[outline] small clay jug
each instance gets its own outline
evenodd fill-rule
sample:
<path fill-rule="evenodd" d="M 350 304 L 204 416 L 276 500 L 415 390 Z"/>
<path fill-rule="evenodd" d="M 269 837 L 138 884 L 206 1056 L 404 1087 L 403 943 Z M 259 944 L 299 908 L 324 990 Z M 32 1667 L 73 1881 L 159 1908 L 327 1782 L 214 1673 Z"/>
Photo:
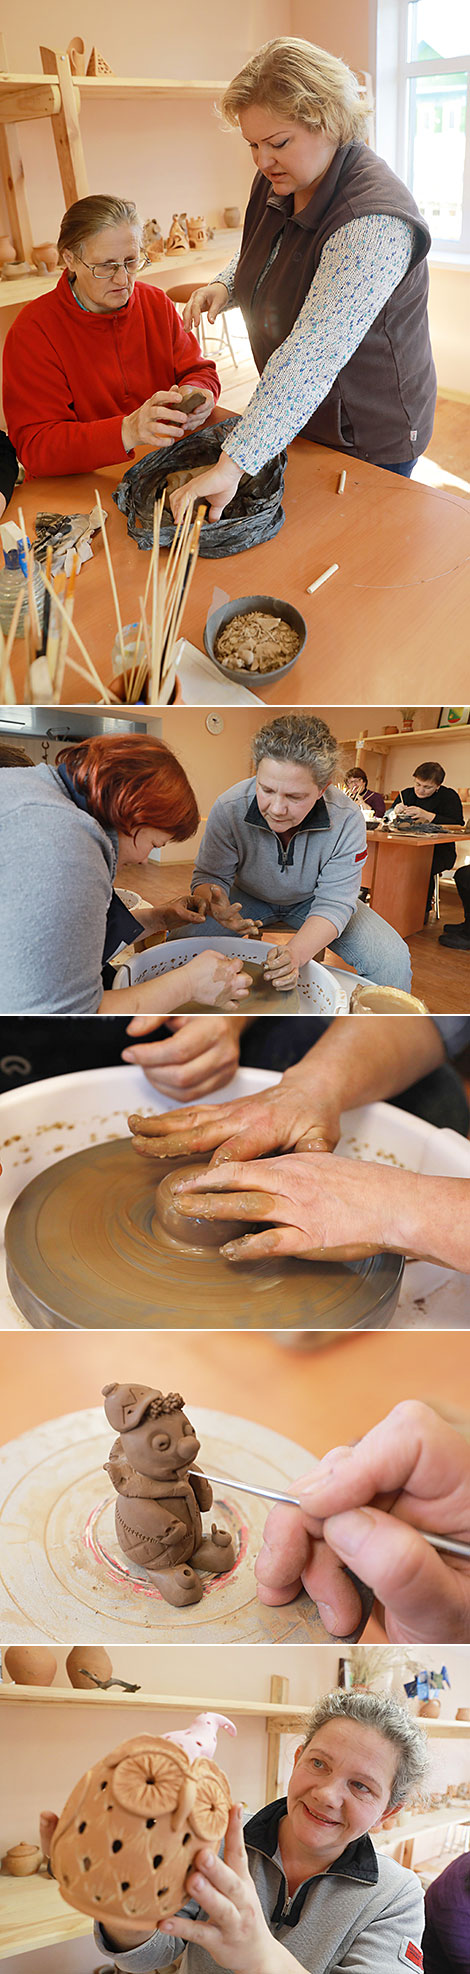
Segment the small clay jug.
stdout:
<path fill-rule="evenodd" d="M 54 1652 L 46 1647 L 14 1647 L 8 1647 L 4 1655 L 4 1664 L 11 1680 L 18 1685 L 45 1687 L 52 1685 L 57 1669 L 57 1661 Z"/>
<path fill-rule="evenodd" d="M 54 272 L 58 265 L 59 255 L 56 246 L 52 243 L 45 242 L 34 247 L 32 251 L 32 259 L 36 267 L 39 268 L 44 265 L 47 272 Z"/>
<path fill-rule="evenodd" d="M 104 1648 L 87 1645 L 82 1647 L 74 1647 L 67 1657 L 66 1668 L 70 1682 L 76 1690 L 99 1691 L 90 1675 L 94 1675 L 99 1680 L 104 1682 L 112 1677 L 112 1664 L 108 1654 Z"/>
<path fill-rule="evenodd" d="M 441 1703 L 437 1696 L 426 1701 L 420 1703 L 418 1711 L 420 1716 L 430 1718 L 438 1718 L 441 1710 Z"/>
<path fill-rule="evenodd" d="M 457 1709 L 455 1718 L 456 1720 L 469 1721 L 470 1719 L 470 1707 L 461 1707 Z"/>
<path fill-rule="evenodd" d="M 0 268 L 8 263 L 12 263 L 16 261 L 16 251 L 9 236 L 0 236 Z"/>
<path fill-rule="evenodd" d="M 239 226 L 241 217 L 240 210 L 237 206 L 230 206 L 224 209 L 224 224 L 229 229 L 236 228 Z"/>
<path fill-rule="evenodd" d="M 9 1849 L 2 1861 L 2 1870 L 15 1877 L 22 1877 L 35 1874 L 39 1870 L 42 1860 L 42 1853 L 39 1846 L 22 1842 Z"/>

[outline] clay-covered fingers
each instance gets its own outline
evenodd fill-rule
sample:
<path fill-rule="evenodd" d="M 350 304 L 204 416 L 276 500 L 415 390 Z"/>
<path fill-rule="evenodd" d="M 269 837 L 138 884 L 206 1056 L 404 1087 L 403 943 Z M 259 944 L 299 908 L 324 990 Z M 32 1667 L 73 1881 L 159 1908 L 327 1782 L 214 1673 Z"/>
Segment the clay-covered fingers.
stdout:
<path fill-rule="evenodd" d="M 298 979 L 299 969 L 290 955 L 290 949 L 288 945 L 281 947 L 269 948 L 264 968 L 265 979 L 274 987 L 278 989 L 295 986 Z"/>

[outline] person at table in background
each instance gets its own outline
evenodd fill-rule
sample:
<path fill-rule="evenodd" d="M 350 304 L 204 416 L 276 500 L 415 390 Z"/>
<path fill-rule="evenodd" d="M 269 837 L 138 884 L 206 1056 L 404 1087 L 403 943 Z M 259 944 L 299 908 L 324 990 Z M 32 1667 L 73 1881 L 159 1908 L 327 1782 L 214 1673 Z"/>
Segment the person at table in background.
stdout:
<path fill-rule="evenodd" d="M 429 1406 L 413 1398 L 399 1403 L 357 1442 L 329 1450 L 312 1471 L 291 1482 L 296 1504 L 277 1504 L 267 1517 L 261 1550 L 255 1564 L 260 1602 L 272 1606 L 288 1604 L 305 1588 L 332 1634 L 345 1638 L 361 1620 L 360 1593 L 345 1574 L 345 1566 L 373 1591 L 378 1608 L 375 1613 L 389 1640 L 409 1645 L 470 1643 L 470 1447 L 465 1437 Z M 461 1542 L 469 1551 L 467 1558 L 436 1547 L 425 1540 L 426 1532 Z"/>
<path fill-rule="evenodd" d="M 445 770 L 438 761 L 423 761 L 414 772 L 412 784 L 402 790 L 400 795 L 387 813 L 404 819 L 408 817 L 410 822 L 422 820 L 438 824 L 458 823 L 463 827 L 464 817 L 461 800 L 457 790 L 445 785 Z M 456 856 L 456 844 L 447 841 L 434 846 L 426 910 L 426 918 L 433 902 L 434 878 L 436 873 L 453 867 Z"/>
<path fill-rule="evenodd" d="M 53 768 L 43 764 L 25 773 L 23 766 L 0 773 L 0 894 L 2 898 L 2 961 L 0 987 L 1 1010 L 7 1013 L 49 1013 L 170 1012 L 194 997 L 209 1005 L 236 1008 L 251 984 L 241 962 L 210 950 L 159 978 L 116 992 L 103 987 L 103 968 L 120 947 L 139 936 L 182 922 L 200 922 L 201 914 L 185 897 L 161 906 L 142 905 L 135 916 L 113 891 L 119 863 L 145 866 L 153 848 L 192 837 L 199 821 L 196 798 L 179 760 L 161 740 L 142 735 L 100 736 L 61 748 Z"/>
<path fill-rule="evenodd" d="M 453 873 L 453 880 L 456 886 L 459 898 L 464 910 L 464 922 L 454 922 L 444 923 L 443 930 L 439 937 L 439 943 L 444 946 L 470 953 L 470 863 L 467 859 L 464 864 L 457 867 Z"/>
<path fill-rule="evenodd" d="M 15 450 L 5 431 L 0 430 L 0 520 L 4 513 L 13 493 L 18 474 L 18 462 Z"/>
<path fill-rule="evenodd" d="M 342 452 L 345 460 L 359 458 L 408 477 L 432 435 L 436 393 L 436 379 L 427 320 L 429 230 L 410 191 L 364 141 L 370 109 L 350 68 L 326 51 L 300 38 L 280 37 L 262 46 L 230 84 L 221 103 L 226 123 L 239 129 L 252 154 L 256 173 L 246 214 L 240 253 L 212 283 L 195 291 L 184 313 L 185 326 L 197 326 L 204 310 L 211 321 L 231 305 L 242 308 L 260 381 L 243 415 L 227 439 L 218 464 L 195 479 L 193 497 L 211 497 L 210 519 L 217 519 L 235 493 L 242 471 L 254 474 L 298 434 Z M 173 511 L 178 517 L 189 499 L 184 488 L 172 496 Z"/>
<path fill-rule="evenodd" d="M 344 777 L 344 787 L 351 799 L 357 801 L 360 806 L 365 805 L 371 810 L 376 817 L 380 819 L 384 816 L 386 806 L 384 796 L 378 791 L 371 791 L 368 785 L 368 779 L 364 769 L 358 766 L 346 773 Z"/>
<path fill-rule="evenodd" d="M 212 1159 L 194 1210 L 212 1218 L 227 1217 L 227 1189 L 231 1194 L 230 1215 L 253 1222 L 265 1219 L 269 1228 L 229 1244 L 223 1252 L 234 1262 L 287 1253 L 315 1257 L 332 1248 L 343 1258 L 372 1250 L 406 1252 L 470 1274 L 470 1183 L 468 1178 L 447 1178 L 368 1162 L 366 1185 L 363 1164 L 347 1158 L 336 1159 L 333 1173 L 329 1156 L 339 1141 L 341 1113 L 361 1105 L 394 1099 L 417 1079 L 424 1079 L 470 1044 L 470 1018 L 388 1017 L 334 1019 L 314 1047 L 293 1052 L 279 1084 L 251 1097 L 200 1107 L 196 1104 L 151 1118 L 133 1119 L 136 1148 L 147 1156 L 170 1156 L 173 1137 L 180 1156 Z M 172 1071 L 170 1044 L 141 1043 L 148 1024 L 132 1022 L 132 1049 L 125 1051 L 124 1060 L 139 1061 L 149 1074 L 158 1078 L 157 1058 L 162 1059 L 164 1091 L 174 1097 L 187 1084 L 192 1064 L 178 1048 L 178 1031 Z M 308 1020 L 267 1024 L 287 1032 L 285 1046 L 296 1029 L 306 1030 Z M 262 1066 L 283 1067 L 272 1055 Z M 265 1211 L 261 1212 L 260 1193 L 266 1193 Z M 256 1188 L 256 1210 L 249 1188 Z"/>
<path fill-rule="evenodd" d="M 4 348 L 4 402 L 8 428 L 28 477 L 83 473 L 133 458 L 135 446 L 158 447 L 170 445 L 204 425 L 218 398 L 220 387 L 214 363 L 202 356 L 196 337 L 184 328 L 174 304 L 162 289 L 135 280 L 149 260 L 142 250 L 142 224 L 132 201 L 94 194 L 71 205 L 63 218 L 57 247 L 66 265 L 57 286 L 39 299 L 25 305 L 10 328 Z M 204 393 L 204 403 L 187 416 L 183 397 L 196 387 Z"/>
<path fill-rule="evenodd" d="M 425 1731 L 391 1695 L 336 1690 L 318 1698 L 295 1756 L 286 1795 L 251 1814 L 239 1803 L 233 1804 L 223 1845 L 216 1855 L 203 1844 L 189 1869 L 185 1902 L 175 1916 L 161 1921 L 152 1933 L 138 1918 L 115 1921 L 102 1902 L 94 1939 L 100 1951 L 112 1957 L 115 1969 L 143 1974 L 170 1968 L 183 1953 L 183 1974 L 212 1974 L 214 1964 L 241 1974 L 293 1974 L 296 1964 L 321 1974 L 358 1969 L 363 1974 L 391 1974 L 409 1946 L 407 1966 L 422 1967 L 420 1947 L 424 1918 L 423 1897 L 418 1876 L 373 1845 L 373 1833 L 386 1831 L 396 1812 L 425 1782 L 430 1765 Z M 41 1843 L 46 1857 L 49 1853 L 58 1817 L 43 1811 L 40 1821 Z"/>
<path fill-rule="evenodd" d="M 271 948 L 266 956 L 265 978 L 279 991 L 294 987 L 300 967 L 328 947 L 361 973 L 380 983 L 410 990 L 411 968 L 408 948 L 395 929 L 359 900 L 360 877 L 367 854 L 365 823 L 360 811 L 334 782 L 337 768 L 337 743 L 325 722 L 312 713 L 285 713 L 260 728 L 252 744 L 255 775 L 224 792 L 211 808 L 190 885 L 194 900 L 204 906 L 208 915 L 203 931 L 211 937 L 226 930 L 253 936 L 253 929 L 283 920 L 294 934 L 285 946 Z"/>
<path fill-rule="evenodd" d="M 432 1880 L 425 1893 L 425 1930 L 422 1943 L 423 1949 L 424 1974 L 468 1974 L 470 1954 L 470 1855 L 466 1852 L 452 1860 L 450 1864 Z"/>

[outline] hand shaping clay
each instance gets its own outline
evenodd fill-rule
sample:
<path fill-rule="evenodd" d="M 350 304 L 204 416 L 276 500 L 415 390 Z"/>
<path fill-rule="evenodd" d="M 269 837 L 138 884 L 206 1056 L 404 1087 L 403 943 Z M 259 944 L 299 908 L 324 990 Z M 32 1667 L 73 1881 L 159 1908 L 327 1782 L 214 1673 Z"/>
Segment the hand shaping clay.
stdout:
<path fill-rule="evenodd" d="M 159 1224 L 171 1240 L 197 1251 L 209 1247 L 220 1249 L 224 1244 L 240 1236 L 240 1223 L 235 1220 L 208 1219 L 201 1214 L 188 1215 L 185 1211 L 185 1194 L 179 1195 L 176 1190 L 183 1173 L 186 1179 L 208 1170 L 207 1165 L 196 1163 L 169 1173 L 159 1182 L 156 1193 L 156 1211 Z M 196 1197 L 192 1195 L 193 1207 L 197 1205 Z M 247 1223 L 242 1232 L 249 1232 Z"/>
<path fill-rule="evenodd" d="M 191 1763 L 188 1753 L 167 1738 L 142 1736 L 122 1744 L 83 1776 L 70 1795 L 58 1823 L 51 1848 L 51 1865 L 65 1901 L 117 1933 L 123 1919 L 152 1932 L 162 1918 L 175 1914 L 184 1902 L 187 1874 L 202 1843 L 209 1842 L 216 1850 L 225 1832 L 232 1803 L 227 1778 L 214 1762 L 204 1756 Z"/>
<path fill-rule="evenodd" d="M 105 1467 L 119 1496 L 116 1508 L 116 1533 L 122 1550 L 136 1563 L 150 1571 L 165 1601 L 181 1607 L 200 1601 L 204 1591 L 198 1570 L 217 1575 L 229 1572 L 235 1560 L 234 1544 L 228 1532 L 213 1524 L 210 1536 L 204 1536 L 200 1510 L 210 1509 L 213 1491 L 201 1471 L 193 1472 L 201 1445 L 183 1409 L 184 1399 L 177 1393 L 164 1394 L 149 1387 L 116 1385 L 104 1387 L 105 1412 L 110 1425 L 119 1432 Z"/>

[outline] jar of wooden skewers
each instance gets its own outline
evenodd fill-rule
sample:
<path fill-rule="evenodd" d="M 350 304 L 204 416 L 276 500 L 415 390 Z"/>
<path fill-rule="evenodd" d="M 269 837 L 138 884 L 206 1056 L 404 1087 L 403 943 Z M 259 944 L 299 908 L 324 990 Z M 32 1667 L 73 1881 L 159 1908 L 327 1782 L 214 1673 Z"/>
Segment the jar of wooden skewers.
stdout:
<path fill-rule="evenodd" d="M 150 704 L 150 687 L 151 669 L 137 622 L 122 626 L 122 643 L 118 632 L 115 637 L 111 652 L 112 670 L 112 691 L 122 704 Z M 174 661 L 169 666 L 161 683 L 157 704 L 164 705 L 181 703 L 183 694 Z M 122 644 L 126 660 L 124 668 L 122 662 Z"/>

